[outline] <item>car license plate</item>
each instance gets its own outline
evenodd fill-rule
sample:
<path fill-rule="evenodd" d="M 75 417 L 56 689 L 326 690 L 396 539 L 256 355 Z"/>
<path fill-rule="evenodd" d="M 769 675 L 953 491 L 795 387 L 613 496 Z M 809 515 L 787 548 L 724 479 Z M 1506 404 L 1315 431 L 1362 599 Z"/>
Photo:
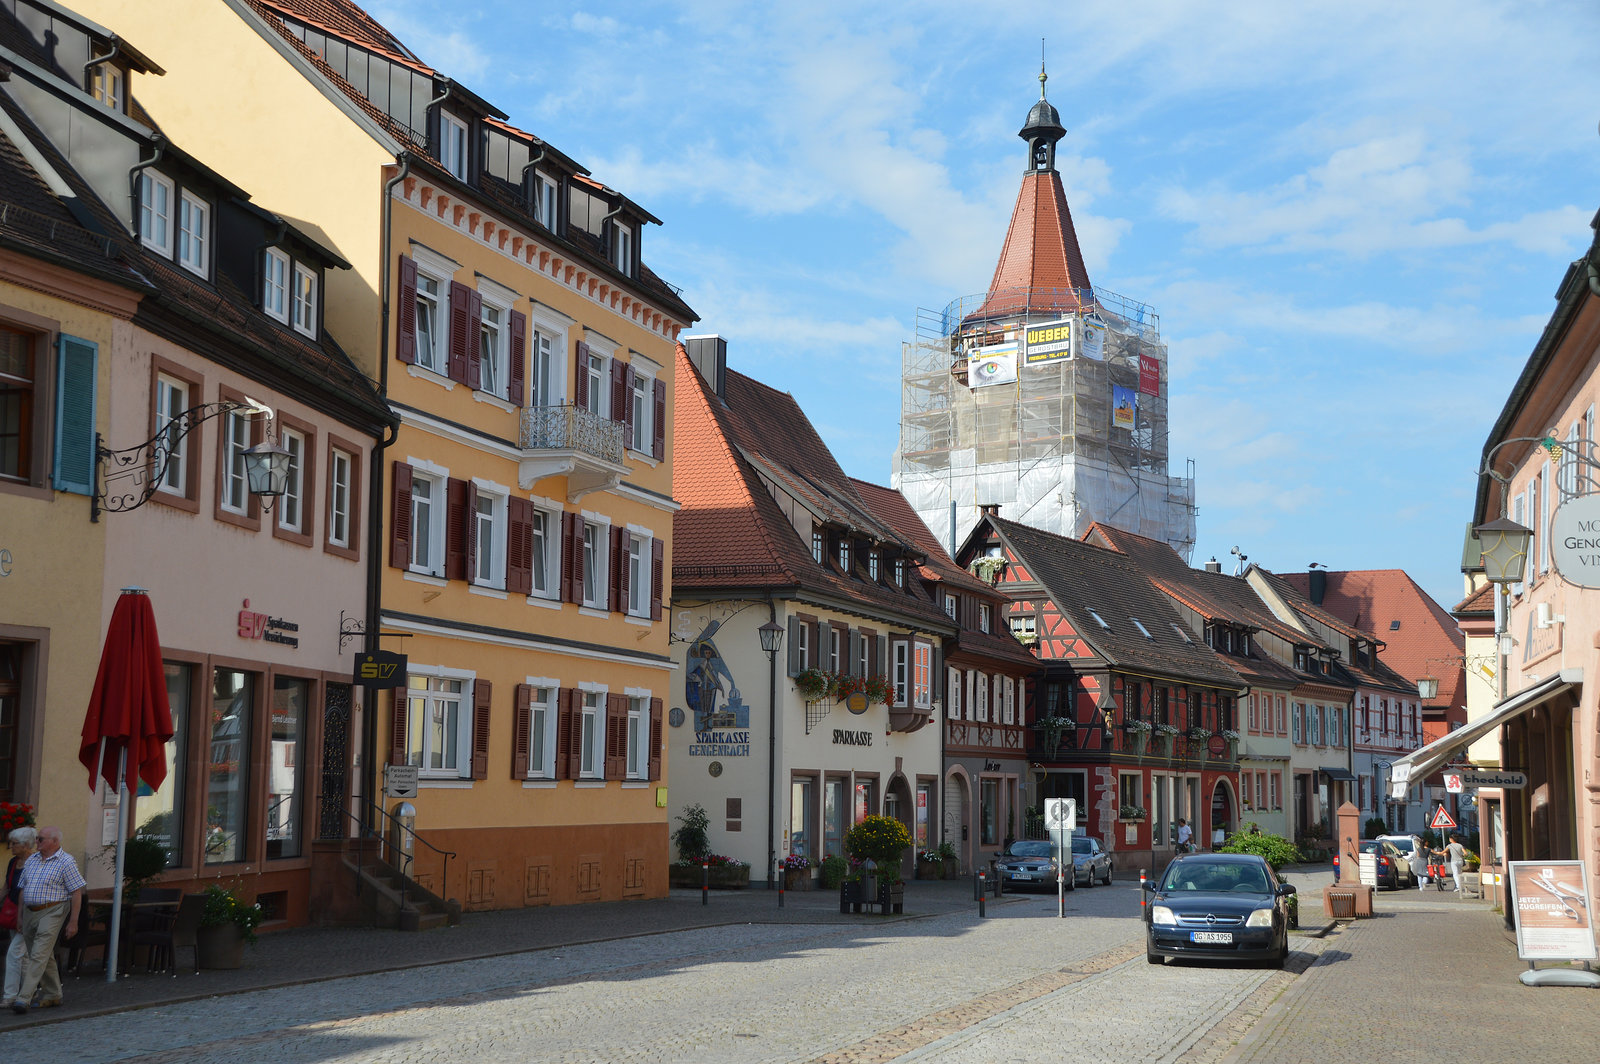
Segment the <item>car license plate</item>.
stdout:
<path fill-rule="evenodd" d="M 1207 932 L 1197 931 L 1191 933 L 1191 940 L 1196 943 L 1213 944 L 1233 944 L 1233 936 L 1232 932 Z"/>
<path fill-rule="evenodd" d="M 1035 877 L 1031 873 L 1021 872 L 1010 872 L 1010 879 L 1021 880 L 1031 880 Z"/>

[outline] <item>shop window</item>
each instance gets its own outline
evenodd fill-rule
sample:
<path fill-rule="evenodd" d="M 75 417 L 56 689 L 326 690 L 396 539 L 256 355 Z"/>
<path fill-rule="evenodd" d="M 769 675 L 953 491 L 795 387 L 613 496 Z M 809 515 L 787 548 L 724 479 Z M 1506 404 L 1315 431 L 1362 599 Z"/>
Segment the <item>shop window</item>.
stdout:
<path fill-rule="evenodd" d="M 207 822 L 203 862 L 208 865 L 241 862 L 248 857 L 248 814 L 251 756 L 250 745 L 253 723 L 256 676 L 239 670 L 218 667 L 213 676 L 205 804 Z"/>
<path fill-rule="evenodd" d="M 815 777 L 797 777 L 791 780 L 790 838 L 789 853 L 809 856 L 814 859 L 818 856 L 814 851 L 815 815 L 814 803 Z"/>
<path fill-rule="evenodd" d="M 980 784 L 980 815 L 981 831 L 980 846 L 996 846 L 1000 844 L 1000 794 L 999 781 L 992 779 L 981 779 Z"/>
<path fill-rule="evenodd" d="M 1144 808 L 1142 789 L 1142 776 L 1137 773 L 1122 773 L 1119 778 L 1119 804 L 1124 810 L 1130 807 L 1139 808 Z"/>
<path fill-rule="evenodd" d="M 22 715 L 22 678 L 21 647 L 14 643 L 0 643 L 0 800 L 14 801 L 17 797 L 19 735 Z"/>
<path fill-rule="evenodd" d="M 173 728 L 173 739 L 163 747 L 167 765 L 166 776 L 160 788 L 146 795 L 140 786 L 134 811 L 135 834 L 153 838 L 167 849 L 169 868 L 183 864 L 183 821 L 187 758 L 187 742 L 191 717 L 190 704 L 194 667 L 186 664 L 168 662 L 164 664 L 165 680 Z"/>
<path fill-rule="evenodd" d="M 824 833 L 822 857 L 843 855 L 843 840 L 847 827 L 846 819 L 849 807 L 846 795 L 847 781 L 843 778 L 831 777 L 825 780 L 823 796 L 823 829 Z"/>
<path fill-rule="evenodd" d="M 867 816 L 876 814 L 878 806 L 877 799 L 877 781 L 873 779 L 858 779 L 855 785 L 854 793 L 853 822 L 858 823 Z"/>
<path fill-rule="evenodd" d="M 267 799 L 265 825 L 267 859 L 297 857 L 302 853 L 302 814 L 305 785 L 304 761 L 307 714 L 313 687 L 310 680 L 276 676 L 274 682 L 269 734 Z"/>

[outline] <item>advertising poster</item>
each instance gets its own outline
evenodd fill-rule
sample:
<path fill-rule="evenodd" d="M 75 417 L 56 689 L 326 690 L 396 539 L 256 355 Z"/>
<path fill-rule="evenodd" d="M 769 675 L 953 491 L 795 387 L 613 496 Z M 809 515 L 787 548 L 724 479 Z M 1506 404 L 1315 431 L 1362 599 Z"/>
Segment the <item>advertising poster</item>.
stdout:
<path fill-rule="evenodd" d="M 915 844 L 919 849 L 924 848 L 928 845 L 928 792 L 924 787 L 919 787 L 916 794 L 916 835 Z"/>
<path fill-rule="evenodd" d="M 1100 360 L 1104 360 L 1105 328 L 1103 324 L 1092 319 L 1080 318 L 1074 320 L 1073 326 L 1077 332 L 1075 349 L 1080 357 Z"/>
<path fill-rule="evenodd" d="M 1113 387 L 1113 425 L 1118 428 L 1133 430 L 1136 425 L 1137 396 L 1133 389 L 1118 385 Z"/>
<path fill-rule="evenodd" d="M 1158 397 L 1160 393 L 1159 368 L 1159 362 L 1153 357 L 1141 354 L 1139 358 L 1139 393 Z"/>
<path fill-rule="evenodd" d="M 1524 960 L 1597 960 L 1597 954 L 1591 915 L 1587 901 L 1589 894 L 1586 870 L 1581 861 L 1536 861 L 1532 862 L 1511 862 L 1509 866 L 1512 903 L 1516 914 L 1518 956 Z"/>
<path fill-rule="evenodd" d="M 1024 352 L 1023 361 L 1025 365 L 1035 365 L 1072 357 L 1073 319 L 1061 319 L 1047 323 L 1028 326 L 1024 333 Z"/>
<path fill-rule="evenodd" d="M 1017 379 L 1016 344 L 1003 344 L 980 349 L 970 360 L 968 369 L 969 387 L 974 388 L 1015 383 Z"/>

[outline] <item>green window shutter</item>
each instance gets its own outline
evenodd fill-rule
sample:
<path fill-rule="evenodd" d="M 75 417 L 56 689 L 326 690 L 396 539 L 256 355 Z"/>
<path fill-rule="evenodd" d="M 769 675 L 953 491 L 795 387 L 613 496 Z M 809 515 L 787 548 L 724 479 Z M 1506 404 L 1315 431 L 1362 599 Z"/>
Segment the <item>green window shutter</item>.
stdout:
<path fill-rule="evenodd" d="M 93 495 L 95 452 L 97 345 L 93 342 L 63 334 L 58 337 L 53 482 L 55 490 L 86 495 Z"/>

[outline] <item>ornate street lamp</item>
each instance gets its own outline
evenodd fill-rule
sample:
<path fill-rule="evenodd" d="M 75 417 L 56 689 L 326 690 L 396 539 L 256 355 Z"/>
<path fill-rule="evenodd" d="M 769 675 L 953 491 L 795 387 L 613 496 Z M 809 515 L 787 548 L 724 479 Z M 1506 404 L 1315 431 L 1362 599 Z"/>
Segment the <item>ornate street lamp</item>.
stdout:
<path fill-rule="evenodd" d="M 247 449 L 242 453 L 249 493 L 263 498 L 263 507 L 270 509 L 271 501 L 285 494 L 292 455 L 281 444 L 262 442 Z"/>
<path fill-rule="evenodd" d="M 770 658 L 774 658 L 780 648 L 785 629 L 773 619 L 757 629 L 762 649 Z"/>
<path fill-rule="evenodd" d="M 1482 544 L 1482 561 L 1486 580 L 1503 587 L 1523 581 L 1533 530 L 1503 516 L 1495 520 L 1475 527 L 1474 531 Z"/>
<path fill-rule="evenodd" d="M 1431 700 L 1437 696 L 1439 687 L 1439 679 L 1432 676 L 1425 676 L 1418 679 L 1417 684 L 1417 690 L 1420 698 L 1425 701 Z"/>

